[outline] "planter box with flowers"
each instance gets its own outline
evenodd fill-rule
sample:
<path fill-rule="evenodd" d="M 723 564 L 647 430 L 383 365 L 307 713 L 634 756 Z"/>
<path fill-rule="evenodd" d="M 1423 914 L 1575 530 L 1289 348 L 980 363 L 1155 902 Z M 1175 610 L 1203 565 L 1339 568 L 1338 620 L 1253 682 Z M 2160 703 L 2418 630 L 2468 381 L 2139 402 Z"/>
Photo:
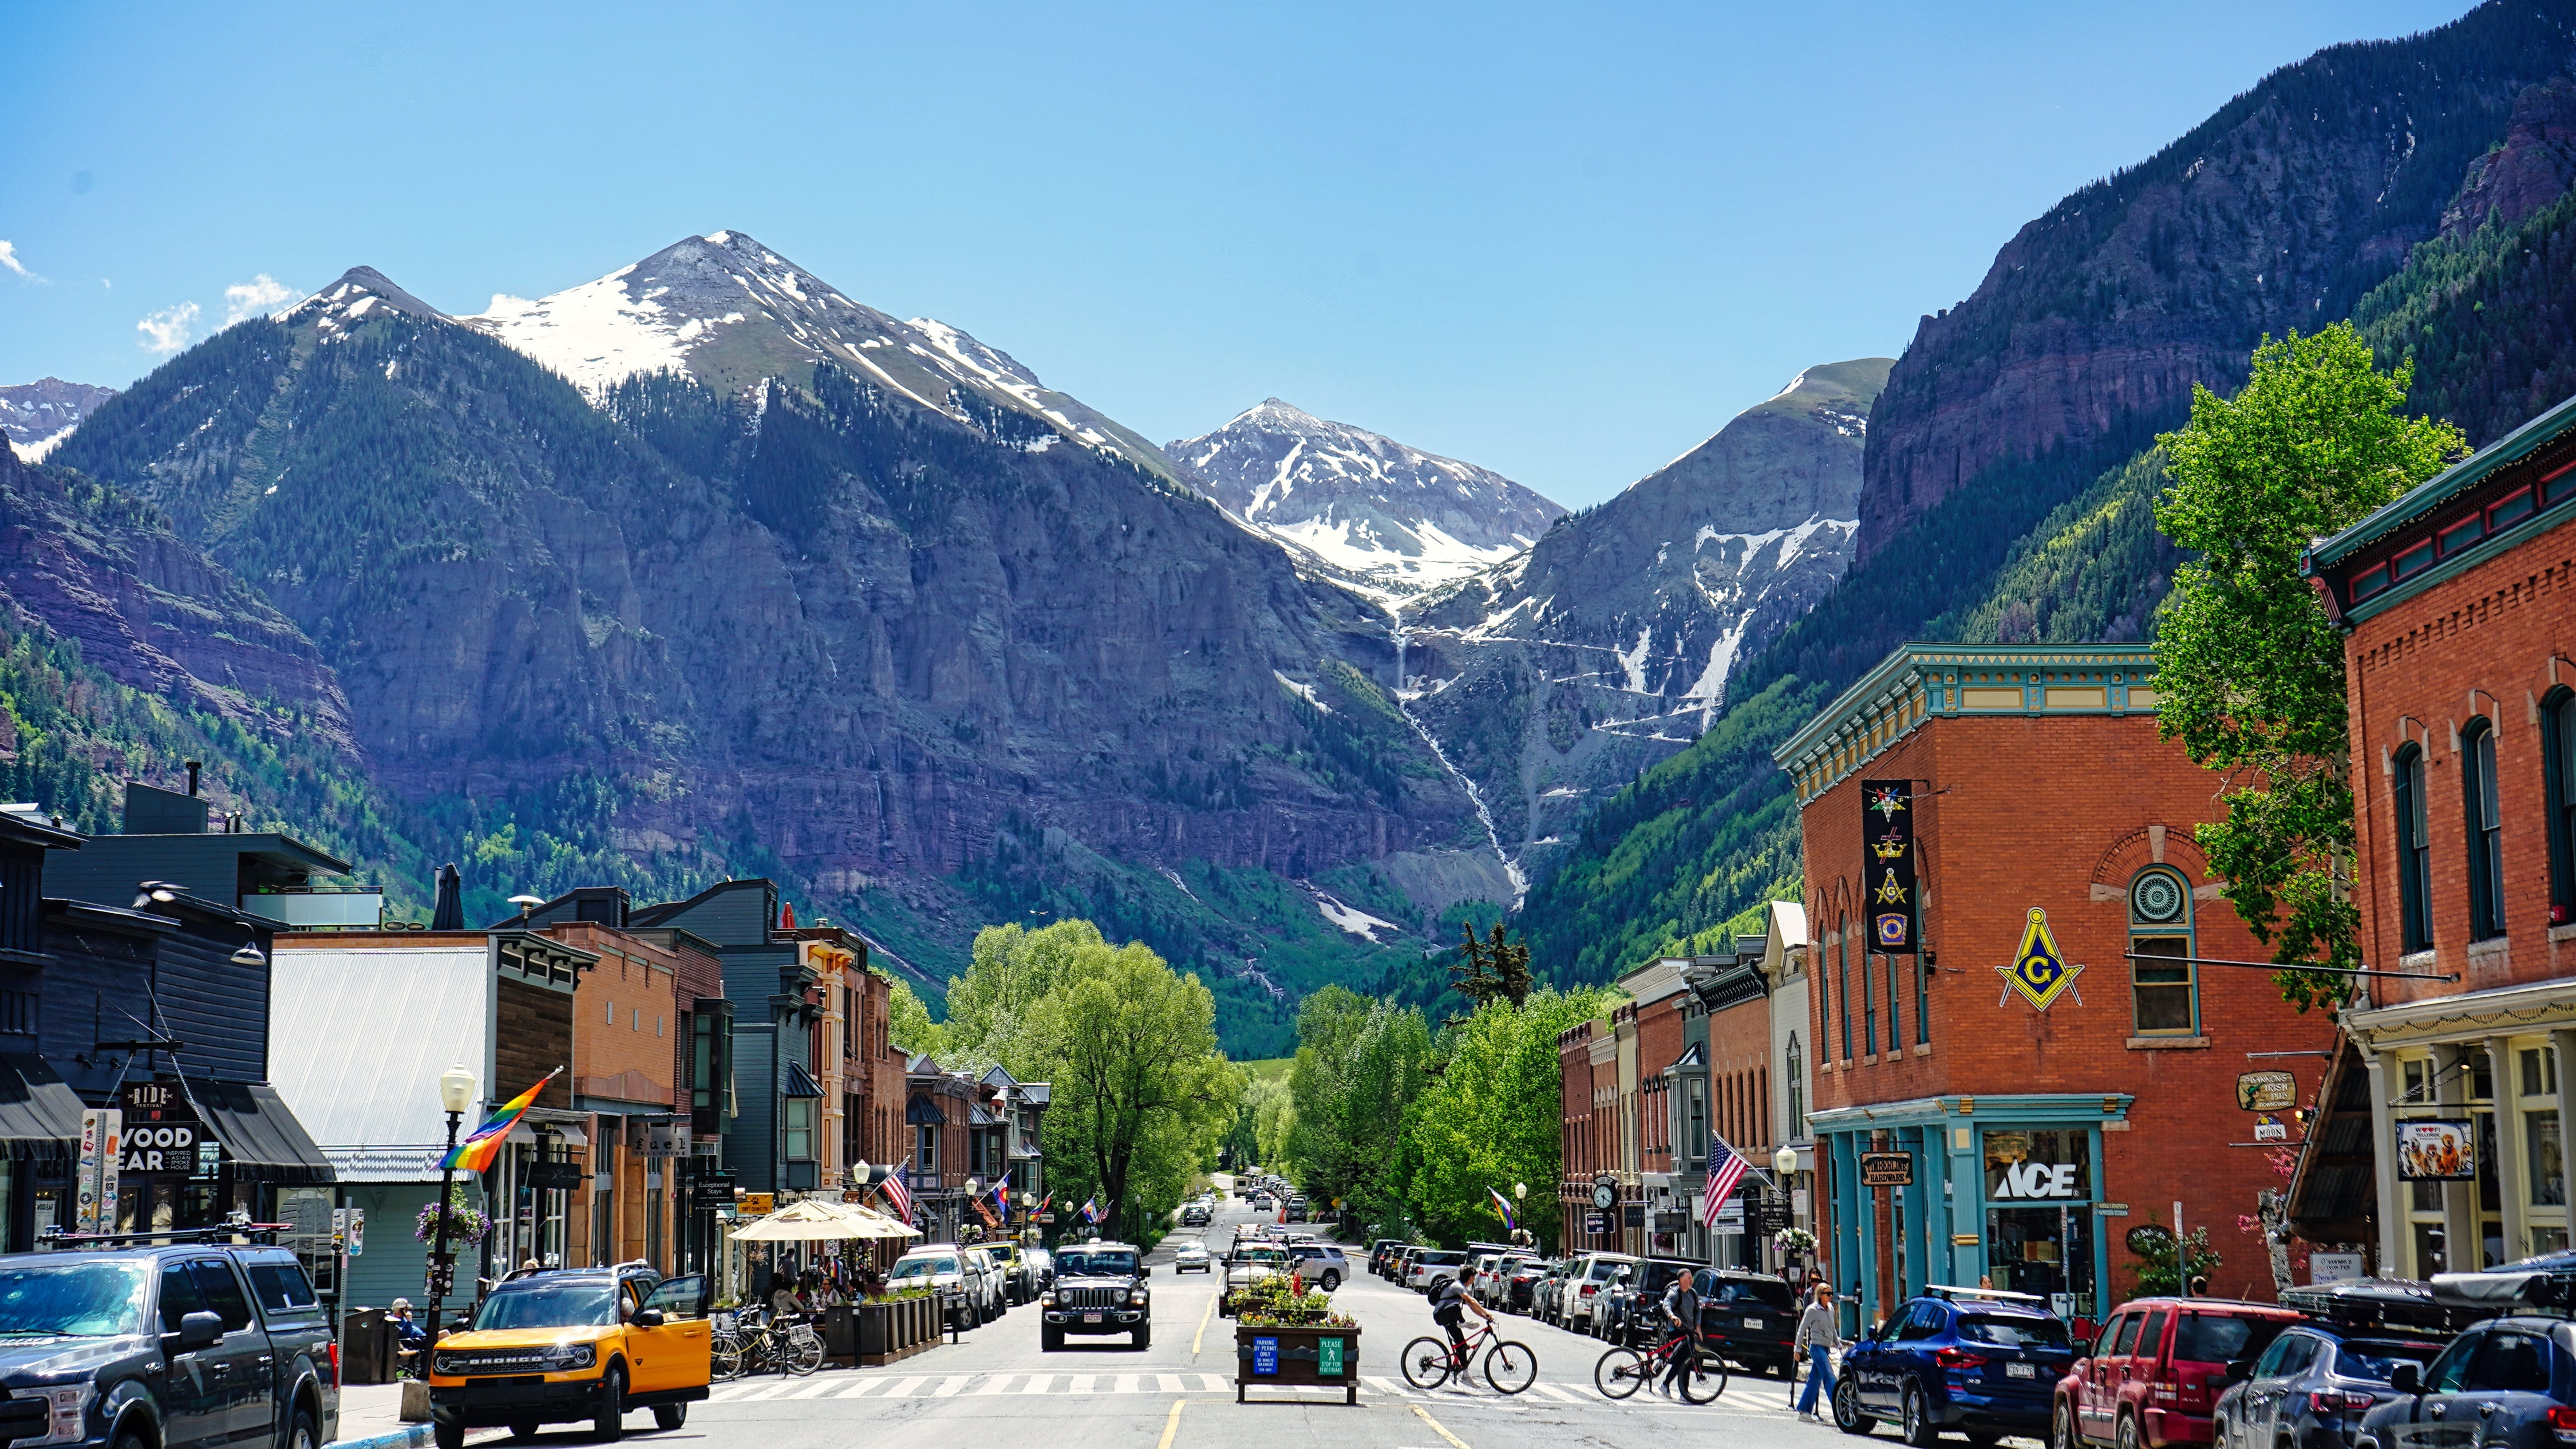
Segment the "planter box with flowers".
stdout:
<path fill-rule="evenodd" d="M 1247 1387 L 1323 1385 L 1344 1387 L 1346 1404 L 1357 1404 L 1360 1329 L 1355 1320 L 1331 1310 L 1329 1294 L 1321 1291 L 1293 1293 L 1286 1277 L 1266 1277 L 1237 1292 L 1235 1302 L 1238 1357 L 1237 1400 L 1244 1403 Z"/>

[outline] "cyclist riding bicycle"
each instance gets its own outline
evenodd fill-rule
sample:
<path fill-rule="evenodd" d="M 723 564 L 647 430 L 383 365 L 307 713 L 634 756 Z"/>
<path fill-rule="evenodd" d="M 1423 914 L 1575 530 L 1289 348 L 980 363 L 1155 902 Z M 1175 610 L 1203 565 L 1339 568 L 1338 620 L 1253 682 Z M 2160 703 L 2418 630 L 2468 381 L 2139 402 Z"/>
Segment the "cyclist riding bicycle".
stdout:
<path fill-rule="evenodd" d="M 1462 1328 L 1463 1312 L 1470 1311 L 1491 1323 L 1492 1315 L 1468 1296 L 1454 1276 L 1444 1276 L 1435 1280 L 1429 1296 L 1435 1322 L 1443 1328 L 1452 1346 L 1452 1360 L 1463 1366 L 1465 1360 L 1466 1336 Z"/>
<path fill-rule="evenodd" d="M 1661 1307 L 1669 1330 L 1678 1340 L 1662 1385 L 1663 1391 L 1669 1394 L 1676 1384 L 1684 1381 L 1684 1374 L 1695 1373 L 1698 1361 L 1698 1330 L 1701 1316 L 1699 1299 L 1694 1286 L 1695 1273 L 1684 1272 L 1676 1276 L 1663 1297 Z"/>

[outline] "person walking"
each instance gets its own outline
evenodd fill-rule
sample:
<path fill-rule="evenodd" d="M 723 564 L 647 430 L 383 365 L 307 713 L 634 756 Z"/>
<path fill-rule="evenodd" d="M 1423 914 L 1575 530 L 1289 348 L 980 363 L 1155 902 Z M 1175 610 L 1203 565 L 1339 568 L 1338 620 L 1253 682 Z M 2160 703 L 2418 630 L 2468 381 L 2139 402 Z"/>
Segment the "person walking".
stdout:
<path fill-rule="evenodd" d="M 1668 1329 L 1679 1340 L 1660 1389 L 1669 1397 L 1677 1383 L 1685 1383 L 1696 1373 L 1699 1359 L 1698 1343 L 1702 1308 L 1695 1284 L 1695 1273 L 1684 1272 L 1677 1275 L 1668 1287 L 1660 1307 Z"/>
<path fill-rule="evenodd" d="M 1832 1352 L 1839 1343 L 1839 1317 L 1829 1282 L 1819 1279 L 1814 1285 L 1813 1296 L 1799 1321 L 1792 1354 L 1808 1358 L 1811 1370 L 1803 1393 L 1798 1396 L 1792 1406 L 1801 1420 L 1816 1420 L 1820 1393 L 1824 1412 L 1829 1415 L 1836 1384 L 1832 1364 Z"/>

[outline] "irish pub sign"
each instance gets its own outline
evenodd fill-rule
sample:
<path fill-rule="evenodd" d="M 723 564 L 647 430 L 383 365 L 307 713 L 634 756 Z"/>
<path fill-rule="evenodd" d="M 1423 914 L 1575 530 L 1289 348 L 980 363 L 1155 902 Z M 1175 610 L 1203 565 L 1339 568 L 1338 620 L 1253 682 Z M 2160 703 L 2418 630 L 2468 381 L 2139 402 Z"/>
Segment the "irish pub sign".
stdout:
<path fill-rule="evenodd" d="M 1866 918 L 1869 923 L 1870 950 L 1885 954 L 1911 954 L 1918 950 L 1919 920 L 1914 799 L 1911 780 L 1863 780 Z"/>

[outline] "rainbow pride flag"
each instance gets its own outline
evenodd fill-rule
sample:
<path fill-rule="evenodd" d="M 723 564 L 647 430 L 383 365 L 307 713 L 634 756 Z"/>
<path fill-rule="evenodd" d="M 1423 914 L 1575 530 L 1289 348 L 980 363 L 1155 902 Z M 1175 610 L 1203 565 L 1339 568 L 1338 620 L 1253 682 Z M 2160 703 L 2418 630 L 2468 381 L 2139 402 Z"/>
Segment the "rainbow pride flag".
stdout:
<path fill-rule="evenodd" d="M 545 1086 L 564 1070 L 559 1067 L 518 1096 L 501 1105 L 492 1116 L 445 1155 L 439 1164 L 440 1168 L 478 1174 L 488 1170 L 499 1154 L 511 1130 L 527 1112 Z"/>
<path fill-rule="evenodd" d="M 1507 1229 L 1516 1229 L 1517 1225 L 1509 1202 L 1495 1189 L 1489 1186 L 1489 1196 L 1496 1211 L 1506 1224 Z"/>

